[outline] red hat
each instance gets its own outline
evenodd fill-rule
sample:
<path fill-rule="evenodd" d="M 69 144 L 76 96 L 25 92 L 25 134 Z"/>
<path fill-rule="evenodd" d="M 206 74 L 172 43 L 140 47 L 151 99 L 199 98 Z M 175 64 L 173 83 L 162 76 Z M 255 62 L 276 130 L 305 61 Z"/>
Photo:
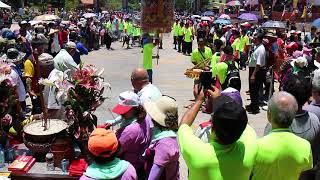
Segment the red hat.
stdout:
<path fill-rule="evenodd" d="M 294 42 L 292 42 L 285 46 L 286 49 L 290 49 L 294 50 L 298 49 L 298 44 Z"/>

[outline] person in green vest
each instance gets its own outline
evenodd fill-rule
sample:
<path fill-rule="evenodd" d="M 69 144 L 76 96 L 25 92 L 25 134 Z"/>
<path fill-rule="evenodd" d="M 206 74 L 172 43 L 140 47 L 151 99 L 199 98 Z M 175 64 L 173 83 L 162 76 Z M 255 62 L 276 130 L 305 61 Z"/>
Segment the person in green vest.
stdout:
<path fill-rule="evenodd" d="M 179 19 L 176 19 L 176 21 L 173 25 L 173 37 L 174 41 L 173 45 L 174 43 L 174 48 L 172 48 L 176 50 L 177 49 L 178 39 L 179 31 L 180 27 L 178 26 L 180 26 L 179 21 Z"/>
<path fill-rule="evenodd" d="M 247 36 L 246 31 L 247 30 L 242 29 L 240 33 L 241 33 L 239 47 L 239 55 L 240 65 L 240 69 L 243 69 L 243 67 L 246 71 L 246 62 L 248 59 L 248 53 L 250 45 L 249 37 Z"/>
<path fill-rule="evenodd" d="M 152 52 L 153 48 L 157 46 L 159 42 L 159 39 L 155 38 L 155 39 L 154 43 L 153 40 L 148 33 L 143 36 L 145 37 L 145 41 L 143 45 L 143 67 L 148 73 L 149 78 L 149 82 L 151 83 L 153 82 L 152 78 L 153 74 L 152 65 L 153 65 L 152 58 Z"/>
<path fill-rule="evenodd" d="M 180 50 L 182 50 L 184 45 L 183 41 L 184 29 L 184 24 L 181 20 L 180 25 L 179 27 L 178 25 L 178 51 L 179 53 L 183 51 Z"/>
<path fill-rule="evenodd" d="M 182 48 L 182 51 L 184 55 L 190 56 L 192 52 L 192 48 L 193 32 L 192 27 L 190 27 L 189 23 L 187 23 L 185 24 L 184 35 L 184 39 L 183 37 L 184 43 L 184 48 Z"/>
<path fill-rule="evenodd" d="M 216 39 L 213 44 L 213 52 L 214 52 L 212 57 L 211 60 L 211 64 L 210 62 L 211 67 L 214 67 L 219 61 L 220 63 L 221 53 L 222 52 L 220 52 L 223 45 L 223 43 L 220 39 Z"/>
<path fill-rule="evenodd" d="M 129 47 L 130 37 L 132 31 L 132 27 L 129 19 L 128 17 L 124 23 L 124 33 L 125 35 L 122 47 L 124 47 L 125 44 L 127 44 L 127 49 L 131 48 Z"/>
<path fill-rule="evenodd" d="M 228 73 L 228 67 L 231 66 L 236 67 L 234 68 L 239 69 L 239 67 L 238 63 L 234 61 L 233 54 L 233 50 L 231 46 L 227 46 L 223 48 L 223 52 L 225 55 L 225 60 L 224 62 L 220 62 L 214 65 L 212 65 L 212 73 L 213 77 L 220 82 L 221 86 L 221 90 L 228 88 L 226 85 L 226 80 Z M 238 90 L 239 91 L 237 87 L 231 87 Z"/>
<path fill-rule="evenodd" d="M 119 28 L 120 38 L 120 42 L 124 41 L 123 40 L 124 27 L 124 23 L 122 17 L 119 21 Z"/>
<path fill-rule="evenodd" d="M 239 48 L 240 46 L 240 32 L 238 31 L 236 31 L 234 35 L 235 37 L 235 39 L 231 45 L 232 49 L 233 47 L 233 52 L 235 61 L 239 62 L 240 56 Z"/>

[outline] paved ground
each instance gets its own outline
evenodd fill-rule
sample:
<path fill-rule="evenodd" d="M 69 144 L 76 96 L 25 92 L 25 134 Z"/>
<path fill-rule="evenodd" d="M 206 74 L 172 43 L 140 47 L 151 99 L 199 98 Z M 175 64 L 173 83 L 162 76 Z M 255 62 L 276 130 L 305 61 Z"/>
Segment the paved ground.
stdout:
<path fill-rule="evenodd" d="M 96 114 L 98 117 L 100 123 L 107 119 L 111 119 L 112 117 L 110 110 L 117 102 L 117 97 L 120 92 L 132 89 L 130 78 L 131 71 L 135 68 L 142 66 L 142 56 L 141 49 L 137 47 L 128 50 L 126 49 L 122 49 L 120 43 L 116 42 L 111 46 L 115 49 L 111 51 L 107 50 L 103 47 L 98 51 L 93 51 L 87 56 L 82 57 L 83 61 L 97 65 L 99 67 L 105 68 L 104 76 L 106 81 L 110 83 L 112 87 L 111 91 L 105 93 L 110 99 L 105 101 L 105 103 L 97 110 Z M 179 115 L 182 116 L 186 110 L 184 106 L 189 104 L 193 96 L 192 92 L 193 80 L 185 77 L 184 73 L 186 69 L 192 67 L 190 61 L 190 57 L 177 53 L 173 48 L 172 41 L 168 34 L 164 39 L 164 49 L 160 51 L 159 66 L 154 60 L 154 84 L 159 87 L 162 93 L 173 97 L 176 99 L 179 105 Z M 254 115 L 248 115 L 249 119 L 249 123 L 253 126 L 259 136 L 262 136 L 267 119 L 266 112 L 262 110 L 260 114 Z M 248 90 L 248 71 L 242 71 L 241 73 L 242 83 L 242 92 L 241 92 L 243 99 L 245 105 L 250 103 L 249 96 L 245 95 L 244 91 Z M 208 114 L 199 113 L 199 114 L 195 122 L 195 127 L 199 122 L 210 119 Z M 182 159 L 181 162 L 181 175 L 182 179 L 186 179 L 187 175 L 187 169 Z M 196 44 L 192 47 L 196 49 Z"/>

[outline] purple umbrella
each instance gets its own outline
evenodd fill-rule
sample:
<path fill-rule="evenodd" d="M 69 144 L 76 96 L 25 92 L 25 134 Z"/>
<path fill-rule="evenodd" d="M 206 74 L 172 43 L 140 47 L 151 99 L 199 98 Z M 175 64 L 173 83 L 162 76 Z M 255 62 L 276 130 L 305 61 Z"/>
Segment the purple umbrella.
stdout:
<path fill-rule="evenodd" d="M 238 18 L 242 20 L 251 21 L 258 21 L 258 17 L 254 14 L 250 13 L 244 13 L 242 14 L 238 17 Z"/>

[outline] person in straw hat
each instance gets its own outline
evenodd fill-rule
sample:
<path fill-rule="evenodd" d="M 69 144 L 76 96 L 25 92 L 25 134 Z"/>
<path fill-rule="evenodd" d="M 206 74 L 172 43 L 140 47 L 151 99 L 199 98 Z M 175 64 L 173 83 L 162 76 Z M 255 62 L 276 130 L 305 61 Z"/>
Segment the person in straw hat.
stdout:
<path fill-rule="evenodd" d="M 88 141 L 88 145 L 89 155 L 92 157 L 93 161 L 88 167 L 85 172 L 80 178 L 80 180 L 110 179 L 117 180 L 136 180 L 137 178 L 136 172 L 133 166 L 128 162 L 124 160 L 120 160 L 117 155 L 120 149 L 120 145 L 118 141 L 116 136 L 112 130 L 108 130 L 101 128 L 96 128 L 91 134 Z"/>
<path fill-rule="evenodd" d="M 59 42 L 58 34 L 59 30 L 55 29 L 50 29 L 50 32 L 48 33 L 49 37 L 49 41 L 48 52 L 53 56 L 54 56 L 59 53 L 59 52 L 61 49 Z"/>
<path fill-rule="evenodd" d="M 178 106 L 176 100 L 168 96 L 163 96 L 156 101 L 147 101 L 144 103 L 144 107 L 147 113 L 152 119 L 154 126 L 152 129 L 152 140 L 150 145 L 146 151 L 146 166 L 145 166 L 148 177 L 149 180 L 158 179 L 179 179 L 180 174 L 179 171 L 179 148 L 177 140 L 177 136 L 176 132 L 178 128 Z"/>

